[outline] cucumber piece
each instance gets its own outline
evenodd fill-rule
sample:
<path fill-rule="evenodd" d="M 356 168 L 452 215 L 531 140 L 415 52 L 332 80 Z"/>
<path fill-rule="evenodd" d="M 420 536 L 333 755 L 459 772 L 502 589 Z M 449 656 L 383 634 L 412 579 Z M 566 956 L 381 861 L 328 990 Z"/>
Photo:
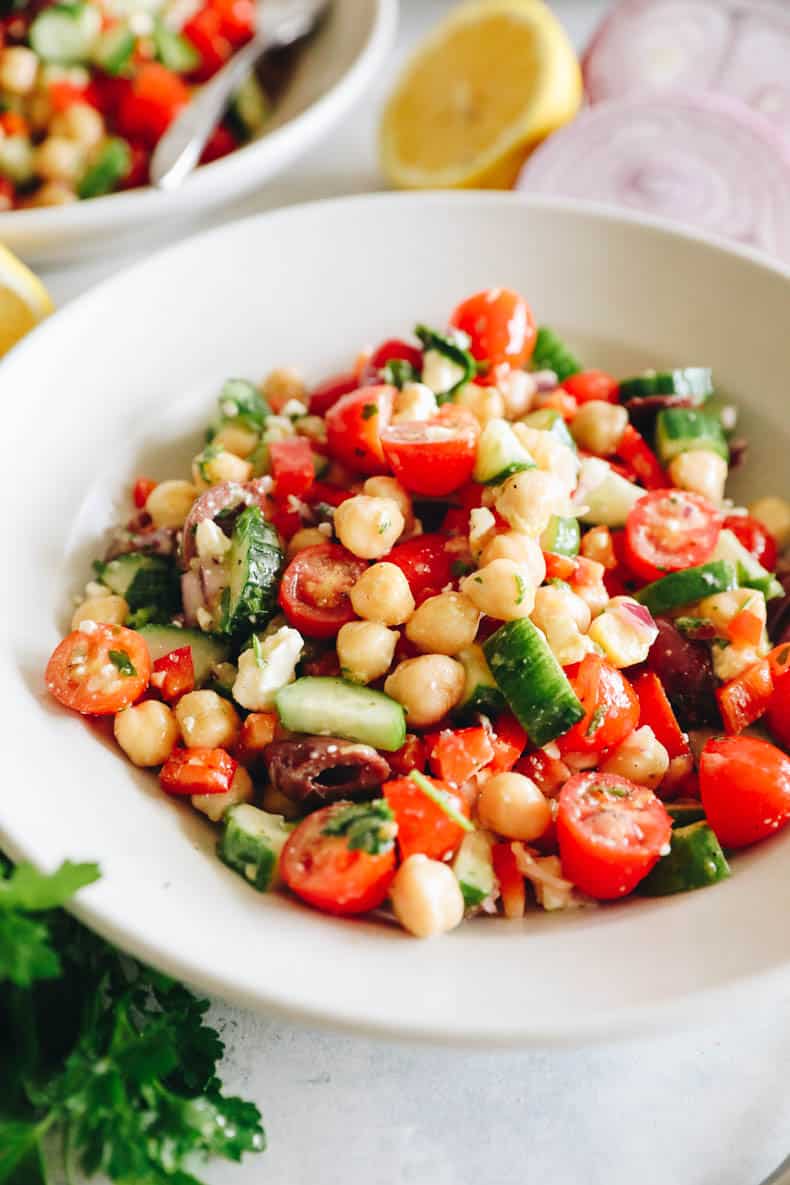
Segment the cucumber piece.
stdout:
<path fill-rule="evenodd" d="M 292 731 L 320 735 L 336 736 L 389 751 L 397 750 L 404 744 L 406 733 L 405 714 L 401 705 L 384 693 L 351 683 L 339 678 L 305 676 L 282 688 L 276 695 L 276 706 L 282 725 Z"/>
<path fill-rule="evenodd" d="M 199 53 L 189 40 L 176 31 L 169 28 L 162 20 L 156 20 L 154 28 L 153 39 L 157 59 L 168 69 L 179 74 L 188 74 L 197 68 L 201 60 Z"/>
<path fill-rule="evenodd" d="M 96 563 L 94 567 L 102 582 L 110 588 L 112 592 L 125 598 L 131 610 L 154 607 L 165 612 L 176 612 L 181 608 L 180 580 L 173 561 L 167 558 L 139 552 L 131 552 L 106 563 Z"/>
<path fill-rule="evenodd" d="M 481 646 L 475 643 L 455 656 L 464 667 L 466 678 L 462 698 L 456 710 L 458 714 L 468 715 L 478 712 L 488 715 L 496 715 L 506 708 L 505 700 L 492 675 Z"/>
<path fill-rule="evenodd" d="M 522 418 L 522 422 L 528 426 L 539 430 L 551 432 L 559 441 L 574 452 L 578 452 L 577 446 L 560 412 L 553 408 L 542 408 L 531 412 Z"/>
<path fill-rule="evenodd" d="M 258 891 L 263 892 L 272 888 L 278 881 L 280 855 L 292 828 L 281 815 L 270 814 L 249 804 L 241 804 L 231 808 L 224 817 L 222 834 L 217 845 L 217 855 L 226 865 L 245 879 Z"/>
<path fill-rule="evenodd" d="M 726 560 L 714 560 L 705 564 L 672 573 L 648 585 L 636 594 L 636 599 L 647 607 L 654 616 L 665 613 L 673 609 L 694 603 L 710 595 L 735 589 L 738 585 L 735 565 Z"/>
<path fill-rule="evenodd" d="M 230 112 L 246 138 L 252 138 L 260 132 L 270 117 L 271 105 L 267 95 L 254 74 L 250 74 L 237 91 L 231 102 Z"/>
<path fill-rule="evenodd" d="M 227 423 L 238 423 L 259 434 L 264 428 L 266 420 L 271 413 L 271 408 L 256 386 L 247 380 L 234 378 L 226 381 L 218 398 L 218 411 L 207 430 L 207 439 L 209 443 L 219 430 Z"/>
<path fill-rule="evenodd" d="M 476 830 L 465 834 L 452 863 L 452 868 L 460 886 L 466 909 L 478 907 L 486 898 L 492 897 L 495 890 L 496 880 L 493 867 L 492 852 L 493 839 L 486 831 Z"/>
<path fill-rule="evenodd" d="M 666 467 L 672 460 L 683 452 L 695 449 L 714 452 L 722 457 L 725 461 L 729 462 L 729 448 L 719 420 L 703 411 L 695 408 L 665 408 L 659 412 L 656 420 L 655 443 L 657 453 L 662 464 Z"/>
<path fill-rule="evenodd" d="M 566 732 L 586 714 L 541 631 L 526 617 L 505 624 L 485 641 L 482 648 L 494 679 L 534 745 L 541 747 Z"/>
<path fill-rule="evenodd" d="M 192 655 L 196 686 L 201 687 L 211 676 L 213 671 L 220 664 L 229 660 L 230 646 L 225 638 L 193 629 L 154 624 L 140 626 L 139 632 L 145 641 L 153 662 L 173 651 L 189 645 Z"/>
<path fill-rule="evenodd" d="M 721 881 L 730 875 L 729 866 L 716 837 L 707 822 L 702 820 L 674 829 L 671 836 L 669 853 L 661 858 L 648 875 L 638 886 L 638 893 L 648 896 L 662 896 L 702 888 Z"/>
<path fill-rule="evenodd" d="M 560 382 L 574 374 L 582 371 L 582 366 L 557 334 L 548 327 L 543 326 L 538 328 L 531 364 L 533 370 L 548 369 L 555 371 Z"/>
<path fill-rule="evenodd" d="M 674 394 L 681 395 L 693 400 L 695 406 L 699 406 L 714 392 L 711 368 L 689 367 L 668 371 L 647 370 L 640 375 L 622 380 L 619 385 L 619 396 L 621 401 L 661 394 Z"/>
<path fill-rule="evenodd" d="M 581 535 L 578 520 L 574 517 L 553 515 L 548 526 L 540 537 L 540 545 L 543 550 L 551 553 L 571 557 L 575 557 L 579 553 Z"/>
<path fill-rule="evenodd" d="M 726 528 L 721 530 L 713 555 L 713 559 L 727 561 L 734 565 L 739 586 L 753 588 L 764 593 L 766 600 L 785 595 L 781 584 L 741 543 L 733 532 Z"/>
<path fill-rule="evenodd" d="M 576 496 L 582 503 L 583 512 L 580 516 L 581 522 L 587 525 L 603 525 L 613 528 L 623 527 L 633 506 L 645 495 L 646 491 L 617 473 L 603 460 L 596 458 L 588 458 L 582 461 L 579 479 L 579 491 Z"/>
<path fill-rule="evenodd" d="M 453 337 L 439 333 L 423 325 L 418 325 L 415 329 L 415 334 L 420 341 L 425 352 L 433 350 L 445 357 L 463 372 L 455 383 L 445 391 L 435 393 L 440 404 L 449 400 L 456 391 L 475 378 L 478 372 L 477 363 L 471 353 Z M 468 342 L 468 338 L 463 334 L 463 339 Z"/>
<path fill-rule="evenodd" d="M 503 419 L 492 419 L 487 423 L 478 440 L 473 478 L 478 483 L 491 485 L 500 483 L 513 474 L 528 469 L 537 467 L 534 460 L 519 441 L 509 423 Z"/>
<path fill-rule="evenodd" d="M 705 814 L 701 802 L 694 800 L 680 801 L 665 804 L 667 812 L 671 816 L 673 828 L 686 826 L 704 820 Z"/>
<path fill-rule="evenodd" d="M 259 506 L 251 506 L 244 510 L 235 523 L 228 557 L 229 585 L 223 595 L 221 632 L 231 634 L 243 629 L 248 632 L 262 627 L 276 611 L 276 597 L 278 581 L 283 559 L 283 553 L 275 530 L 264 518 Z"/>
<path fill-rule="evenodd" d="M 134 53 L 136 41 L 135 37 L 128 25 L 119 25 L 100 34 L 93 48 L 92 55 L 93 62 L 106 73 L 112 76 L 118 76 L 130 62 Z"/>
<path fill-rule="evenodd" d="M 78 194 L 81 199 L 93 198 L 113 192 L 129 171 L 131 164 L 131 151 L 127 142 L 119 137 L 112 137 L 105 141 L 94 163 L 88 168 L 78 186 Z"/>
<path fill-rule="evenodd" d="M 29 45 L 43 62 L 64 65 L 76 65 L 87 61 L 101 28 L 101 14 L 98 6 L 84 3 L 59 3 L 45 9 L 34 19 L 29 31 Z"/>

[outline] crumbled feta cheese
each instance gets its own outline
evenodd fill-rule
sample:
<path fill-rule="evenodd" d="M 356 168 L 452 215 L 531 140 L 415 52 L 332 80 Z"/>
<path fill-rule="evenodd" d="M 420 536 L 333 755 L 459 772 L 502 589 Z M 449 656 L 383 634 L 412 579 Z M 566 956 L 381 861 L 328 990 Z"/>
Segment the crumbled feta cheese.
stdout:
<path fill-rule="evenodd" d="M 482 507 L 471 509 L 469 519 L 469 546 L 474 558 L 477 559 L 496 530 L 496 518 L 489 508 Z"/>
<path fill-rule="evenodd" d="M 102 583 L 95 581 L 89 581 L 85 587 L 85 599 L 89 599 L 106 596 L 110 593 L 109 587 Z"/>
<path fill-rule="evenodd" d="M 287 401 L 281 409 L 281 416 L 292 418 L 298 418 L 307 415 L 308 409 L 304 403 L 299 400 L 294 398 Z"/>
<path fill-rule="evenodd" d="M 326 522 L 318 524 L 317 528 L 318 532 L 328 537 L 331 537 L 333 532 L 331 523 Z"/>
<path fill-rule="evenodd" d="M 83 621 L 79 624 L 78 628 L 81 633 L 88 635 L 94 634 L 98 629 L 98 625 L 96 621 L 88 619 Z"/>
<path fill-rule="evenodd" d="M 201 605 L 196 612 L 196 616 L 199 627 L 206 632 L 211 632 L 213 624 L 213 619 L 210 613 L 204 608 Z"/>
<path fill-rule="evenodd" d="M 428 350 L 424 355 L 422 375 L 422 383 L 428 387 L 436 394 L 441 394 L 447 392 L 459 383 L 464 378 L 465 370 L 437 350 Z"/>
<path fill-rule="evenodd" d="M 132 13 L 129 19 L 128 23 L 130 31 L 138 37 L 145 37 L 150 35 L 154 29 L 154 20 L 150 13 L 138 10 Z"/>
<path fill-rule="evenodd" d="M 268 417 L 262 439 L 264 443 L 269 444 L 288 438 L 296 434 L 293 423 L 287 416 L 279 415 L 273 415 Z"/>
<path fill-rule="evenodd" d="M 195 543 L 198 556 L 204 560 L 216 560 L 220 561 L 231 546 L 231 541 L 213 520 L 207 518 L 200 521 L 195 532 Z"/>
<path fill-rule="evenodd" d="M 252 648 L 243 652 L 239 657 L 238 674 L 233 685 L 233 697 L 243 707 L 251 711 L 261 711 L 271 709 L 274 705 L 276 692 L 295 679 L 295 669 L 305 644 L 299 632 L 289 627 L 283 627 L 262 642 L 257 649 Z"/>
<path fill-rule="evenodd" d="M 532 375 L 522 370 L 512 370 L 498 378 L 497 385 L 499 390 L 503 397 L 506 417 L 510 420 L 515 420 L 526 414 L 529 410 L 537 390 L 537 385 Z"/>

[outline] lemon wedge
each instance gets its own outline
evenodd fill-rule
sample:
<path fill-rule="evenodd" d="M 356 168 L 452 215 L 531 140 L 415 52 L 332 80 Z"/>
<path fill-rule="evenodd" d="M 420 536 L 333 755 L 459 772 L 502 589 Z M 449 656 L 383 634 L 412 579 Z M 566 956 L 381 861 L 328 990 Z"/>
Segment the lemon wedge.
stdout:
<path fill-rule="evenodd" d="M 33 272 L 6 248 L 0 245 L 0 356 L 4 355 L 33 328 L 54 310 L 52 301 L 45 287 Z"/>
<path fill-rule="evenodd" d="M 578 60 L 562 26 L 542 0 L 470 0 L 454 9 L 422 44 L 406 66 L 384 110 L 380 132 L 381 166 L 393 184 L 404 188 L 511 187 L 526 156 L 544 138 L 574 117 L 581 103 L 582 83 Z"/>

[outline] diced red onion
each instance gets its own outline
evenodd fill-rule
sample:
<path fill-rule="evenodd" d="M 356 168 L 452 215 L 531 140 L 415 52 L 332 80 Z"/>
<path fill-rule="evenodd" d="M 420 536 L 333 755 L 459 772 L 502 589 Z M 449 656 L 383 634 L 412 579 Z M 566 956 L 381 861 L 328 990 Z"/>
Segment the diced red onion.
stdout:
<path fill-rule="evenodd" d="M 197 615 L 198 608 L 206 609 L 199 571 L 191 569 L 181 575 L 181 589 L 185 624 L 193 628 L 198 624 Z"/>
<path fill-rule="evenodd" d="M 530 157 L 519 178 L 518 187 L 525 191 L 591 200 L 677 221 L 766 251 L 790 261 L 790 152 L 770 123 L 736 100 L 707 94 L 672 93 L 603 103 L 588 109 L 549 139 Z"/>
<path fill-rule="evenodd" d="M 536 391 L 540 393 L 553 390 L 558 386 L 559 382 L 558 376 L 555 371 L 547 369 L 532 372 L 530 376 L 536 385 Z"/>
<path fill-rule="evenodd" d="M 773 122 L 790 140 L 790 6 L 783 0 L 622 0 L 601 24 L 585 54 L 583 64 L 586 92 L 591 103 L 677 87 L 713 91 L 739 98 Z"/>

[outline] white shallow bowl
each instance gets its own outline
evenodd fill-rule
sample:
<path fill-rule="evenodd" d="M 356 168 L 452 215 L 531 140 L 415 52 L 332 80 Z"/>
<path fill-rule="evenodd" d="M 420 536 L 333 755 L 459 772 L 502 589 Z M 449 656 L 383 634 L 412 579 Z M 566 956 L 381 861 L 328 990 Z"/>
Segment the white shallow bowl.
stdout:
<path fill-rule="evenodd" d="M 128 246 L 131 237 L 161 223 L 195 215 L 239 198 L 261 186 L 318 142 L 346 113 L 379 72 L 395 38 L 398 0 L 334 0 L 331 10 L 315 37 L 300 51 L 292 76 L 278 101 L 271 120 L 259 138 L 225 158 L 201 168 L 176 192 L 164 192 L 146 187 L 60 207 L 0 213 L 0 241 L 31 262 L 59 263 Z"/>
<path fill-rule="evenodd" d="M 81 896 L 78 914 L 112 941 L 213 993 L 286 1016 L 385 1034 L 489 1044 L 571 1042 L 615 1036 L 702 1016 L 719 1005 L 749 1002 L 790 978 L 790 833 L 736 858 L 733 878 L 704 892 L 548 916 L 535 910 L 522 922 L 480 918 L 439 940 L 421 943 L 385 923 L 332 920 L 281 895 L 257 895 L 213 856 L 214 833 L 200 817 L 161 795 L 155 776 L 135 771 L 94 727 L 58 707 L 44 692 L 43 668 L 68 619 L 69 596 L 84 583 L 102 531 L 134 475 L 183 475 L 222 380 L 229 375 L 259 376 L 275 364 L 296 364 L 313 380 L 347 366 L 361 345 L 409 331 L 417 320 L 441 325 L 458 299 L 484 286 L 504 284 L 527 293 L 540 319 L 563 332 L 588 362 L 622 373 L 651 364 L 712 364 L 722 385 L 739 399 L 752 448 L 746 477 L 752 491 L 787 493 L 787 378 L 790 373 L 790 274 L 743 252 L 617 215 L 495 193 L 352 198 L 290 209 L 226 227 L 176 247 L 97 288 L 46 323 L 0 365 L 0 388 L 7 442 L 3 465 L 7 501 L 3 530 L 6 577 L 0 592 L 0 682 L 4 711 L 4 788 L 0 800 L 0 839 L 12 854 L 51 867 L 63 858 L 100 860 L 105 876 Z"/>

